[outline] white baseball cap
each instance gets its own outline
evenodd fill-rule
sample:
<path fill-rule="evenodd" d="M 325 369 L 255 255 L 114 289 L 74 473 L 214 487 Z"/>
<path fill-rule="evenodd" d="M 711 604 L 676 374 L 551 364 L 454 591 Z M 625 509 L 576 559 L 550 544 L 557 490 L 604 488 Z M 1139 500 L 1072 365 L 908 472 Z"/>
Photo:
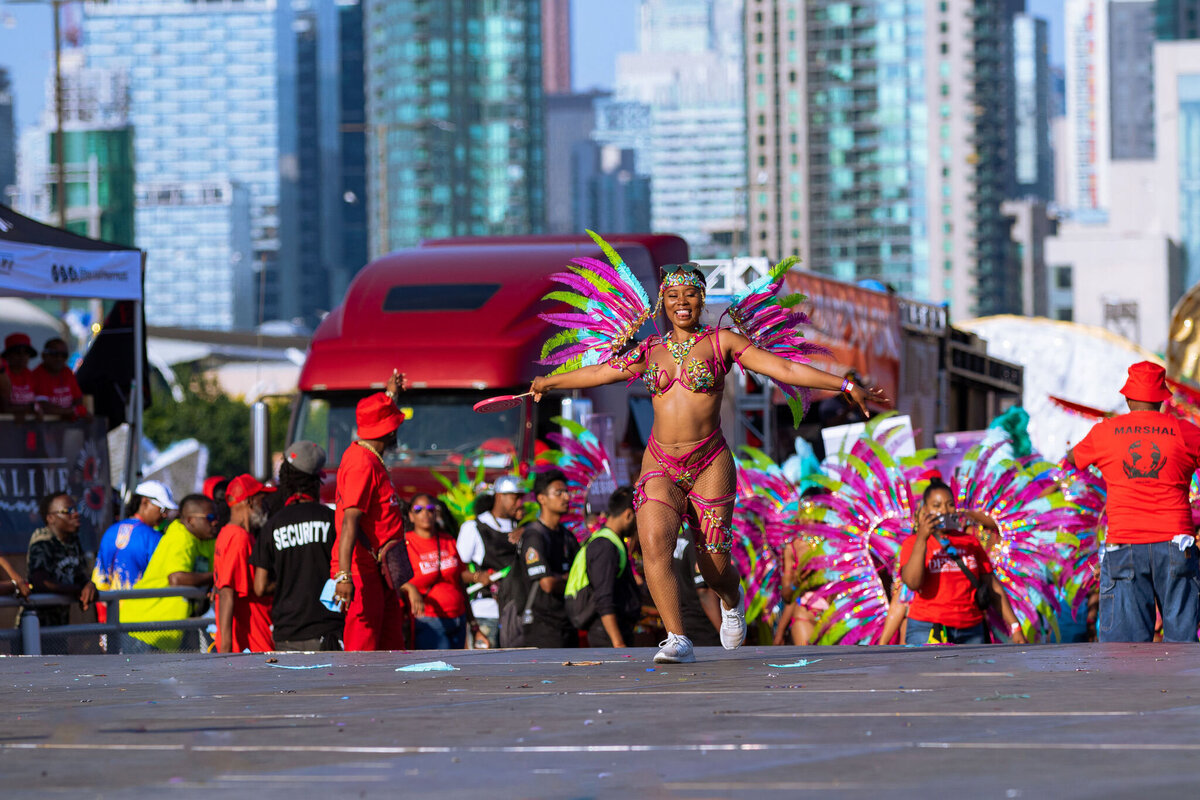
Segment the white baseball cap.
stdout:
<path fill-rule="evenodd" d="M 148 498 L 157 506 L 165 510 L 178 510 L 178 506 L 174 500 L 172 492 L 165 484 L 155 480 L 148 480 L 138 485 L 135 490 L 135 495 Z"/>
<path fill-rule="evenodd" d="M 494 483 L 492 488 L 493 494 L 524 494 L 524 492 L 520 487 L 519 478 L 514 475 L 501 475 Z"/>

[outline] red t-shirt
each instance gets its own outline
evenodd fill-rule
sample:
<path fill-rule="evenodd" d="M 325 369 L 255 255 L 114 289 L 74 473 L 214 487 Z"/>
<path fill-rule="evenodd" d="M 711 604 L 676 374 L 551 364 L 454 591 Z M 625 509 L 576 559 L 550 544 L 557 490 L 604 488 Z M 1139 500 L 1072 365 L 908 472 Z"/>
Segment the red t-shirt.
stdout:
<path fill-rule="evenodd" d="M 467 606 L 465 591 L 461 581 L 462 563 L 458 556 L 455 538 L 443 532 L 439 532 L 427 540 L 412 532 L 406 538 L 410 560 L 414 573 L 411 582 L 424 597 L 423 617 L 455 618 L 465 615 Z"/>
<path fill-rule="evenodd" d="M 239 653 L 248 649 L 253 652 L 265 652 L 275 650 L 271 626 L 271 598 L 259 598 L 253 591 L 253 569 L 249 561 L 254 544 L 253 538 L 244 528 L 230 523 L 223 527 L 216 539 L 214 561 L 214 588 L 218 590 L 218 643 L 221 639 L 219 590 L 230 586 L 236 595 L 232 620 L 232 652 Z"/>
<path fill-rule="evenodd" d="M 1189 500 L 1190 481 L 1200 462 L 1200 427 L 1158 411 L 1133 411 L 1098 423 L 1074 449 L 1075 464 L 1082 469 L 1094 464 L 1099 468 L 1107 484 L 1108 543 L 1150 543 L 1168 541 L 1177 535 L 1194 533 Z"/>
<path fill-rule="evenodd" d="M 983 613 L 974 603 L 974 586 L 937 538 L 932 536 L 927 540 L 925 560 L 925 578 L 908 611 L 911 618 L 957 628 L 973 627 L 983 621 Z M 982 580 L 990 580 L 992 566 L 984 549 L 973 535 L 951 531 L 944 537 L 953 545 L 966 567 Z M 899 563 L 903 566 L 911 555 L 917 539 L 915 534 L 908 537 L 902 544 Z"/>
<path fill-rule="evenodd" d="M 359 530 L 362 534 L 354 544 L 352 574 L 359 575 L 360 569 L 379 570 L 371 551 L 377 551 L 386 542 L 403 534 L 403 517 L 399 500 L 389 476 L 380 458 L 372 450 L 353 442 L 344 453 L 337 473 L 336 490 L 335 523 L 338 540 L 333 552 L 331 576 L 340 571 L 338 559 L 345 509 L 358 508 L 363 512 L 359 519 Z M 369 549 L 362 541 L 365 536 Z"/>
<path fill-rule="evenodd" d="M 82 401 L 82 393 L 73 372 L 68 368 L 61 369 L 58 374 L 52 374 L 41 364 L 33 372 L 33 388 L 36 396 L 48 398 L 49 404 L 70 410 Z"/>
<path fill-rule="evenodd" d="M 36 395 L 34 384 L 34 372 L 27 368 L 21 370 L 9 369 L 9 375 L 12 388 L 11 395 L 11 402 L 15 405 L 33 405 Z"/>

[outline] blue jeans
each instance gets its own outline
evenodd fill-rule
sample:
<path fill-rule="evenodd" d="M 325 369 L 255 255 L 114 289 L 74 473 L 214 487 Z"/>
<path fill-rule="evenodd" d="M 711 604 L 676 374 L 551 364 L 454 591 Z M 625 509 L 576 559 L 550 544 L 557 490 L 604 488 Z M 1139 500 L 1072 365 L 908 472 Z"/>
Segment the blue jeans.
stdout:
<path fill-rule="evenodd" d="M 988 639 L 984 621 L 969 628 L 957 628 L 908 617 L 905 638 L 905 645 L 923 645 L 943 641 L 948 644 L 968 645 L 973 644 L 988 644 Z M 935 634 L 931 640 L 931 634 Z"/>
<path fill-rule="evenodd" d="M 421 650 L 434 650 L 461 649 L 465 648 L 466 624 L 466 615 L 454 618 L 424 617 L 415 617 L 415 648 Z"/>
<path fill-rule="evenodd" d="M 1163 640 L 1169 642 L 1196 642 L 1200 619 L 1200 550 L 1194 544 L 1182 551 L 1174 541 L 1145 544 L 1122 544 L 1103 546 L 1101 553 L 1098 637 L 1100 642 L 1152 642 L 1155 628 L 1155 607 L 1157 602 L 1163 620 Z"/>

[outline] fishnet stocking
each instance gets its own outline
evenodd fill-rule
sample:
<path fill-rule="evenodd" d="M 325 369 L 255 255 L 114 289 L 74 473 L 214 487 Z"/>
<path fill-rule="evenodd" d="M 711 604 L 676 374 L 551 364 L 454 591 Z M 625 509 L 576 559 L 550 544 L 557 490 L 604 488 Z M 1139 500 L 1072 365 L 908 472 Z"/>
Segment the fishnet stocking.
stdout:
<path fill-rule="evenodd" d="M 728 540 L 732 514 L 735 473 L 732 455 L 721 438 L 670 446 L 656 445 L 646 450 L 635 500 L 639 535 L 647 584 L 667 633 L 684 634 L 678 588 L 672 565 L 677 537 L 684 518 L 698 531 L 697 564 L 707 583 L 730 607 L 736 602 L 738 579 L 729 552 L 710 552 L 704 545 L 721 545 Z M 693 479 L 686 466 L 708 462 Z M 654 452 L 655 448 L 662 453 L 662 461 Z"/>

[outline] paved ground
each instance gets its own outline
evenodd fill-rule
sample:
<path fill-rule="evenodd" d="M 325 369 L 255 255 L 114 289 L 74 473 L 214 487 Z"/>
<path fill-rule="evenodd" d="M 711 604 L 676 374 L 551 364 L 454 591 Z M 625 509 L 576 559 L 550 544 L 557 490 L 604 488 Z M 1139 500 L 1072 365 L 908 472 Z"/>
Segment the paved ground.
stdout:
<path fill-rule="evenodd" d="M 889 648 L 744 648 L 738 651 L 701 650 L 701 664 L 652 668 L 650 651 L 516 651 L 279 655 L 275 666 L 264 656 L 9 657 L 0 662 L 0 782 L 4 797 L 197 797 L 216 791 L 259 798 L 339 797 L 533 798 L 886 797 L 1070 798 L 1195 796 L 1200 757 L 1200 645 L 1067 645 L 1031 647 Z M 395 668 L 441 657 L 459 671 L 401 674 Z"/>

